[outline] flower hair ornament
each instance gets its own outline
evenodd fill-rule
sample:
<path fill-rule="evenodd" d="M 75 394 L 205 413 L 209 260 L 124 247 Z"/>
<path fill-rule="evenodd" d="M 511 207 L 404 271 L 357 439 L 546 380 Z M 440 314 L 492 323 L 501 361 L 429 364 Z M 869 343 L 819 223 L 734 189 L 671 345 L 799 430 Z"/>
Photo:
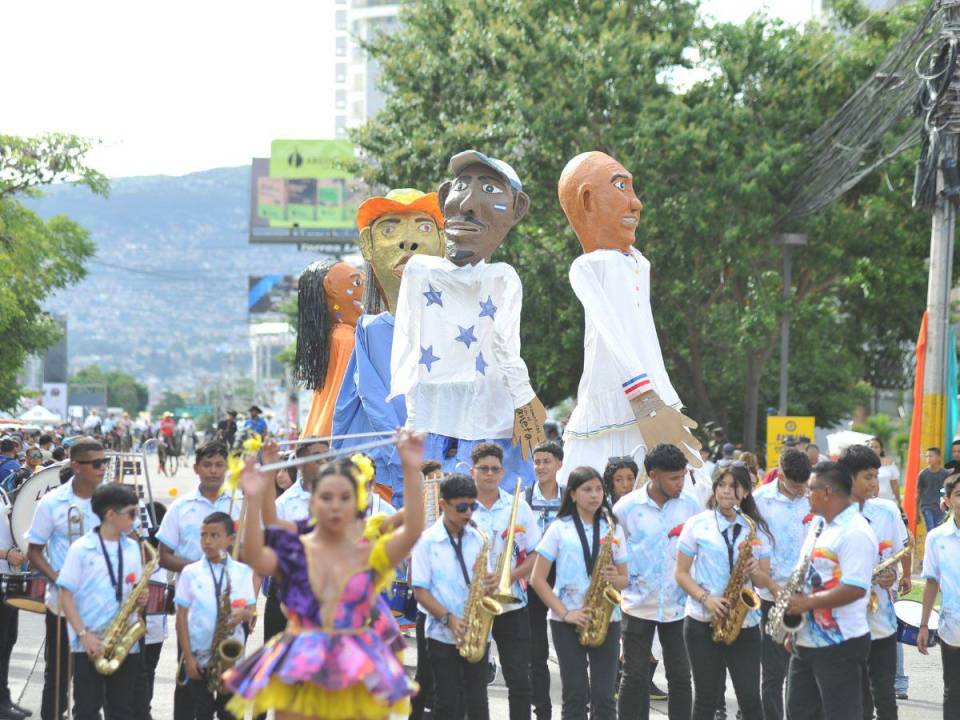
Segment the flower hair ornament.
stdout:
<path fill-rule="evenodd" d="M 221 495 L 226 493 L 235 494 L 239 484 L 239 478 L 245 466 L 245 462 L 244 458 L 245 454 L 253 454 L 259 451 L 262 446 L 262 437 L 256 433 L 251 433 L 242 443 L 242 452 L 232 451 L 227 458 L 228 473 L 224 483 L 221 489 Z"/>
<path fill-rule="evenodd" d="M 361 453 L 357 453 L 350 457 L 350 461 L 355 469 L 354 477 L 357 483 L 357 507 L 359 512 L 365 512 L 367 508 L 368 504 L 367 484 L 372 480 L 375 475 L 375 469 L 372 460 L 367 456 Z"/>

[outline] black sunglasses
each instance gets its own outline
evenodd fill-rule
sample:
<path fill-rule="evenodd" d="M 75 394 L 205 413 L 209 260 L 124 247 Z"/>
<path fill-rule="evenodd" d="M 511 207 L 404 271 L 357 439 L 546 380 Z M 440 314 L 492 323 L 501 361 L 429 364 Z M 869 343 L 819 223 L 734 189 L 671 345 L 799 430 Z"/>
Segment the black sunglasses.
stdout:
<path fill-rule="evenodd" d="M 454 508 L 458 513 L 465 513 L 468 511 L 475 511 L 478 506 L 477 500 L 472 502 L 462 502 L 455 505 Z"/>
<path fill-rule="evenodd" d="M 73 462 L 80 464 L 87 464 L 91 465 L 95 469 L 99 469 L 107 463 L 107 459 L 103 458 L 91 460 L 74 460 Z"/>

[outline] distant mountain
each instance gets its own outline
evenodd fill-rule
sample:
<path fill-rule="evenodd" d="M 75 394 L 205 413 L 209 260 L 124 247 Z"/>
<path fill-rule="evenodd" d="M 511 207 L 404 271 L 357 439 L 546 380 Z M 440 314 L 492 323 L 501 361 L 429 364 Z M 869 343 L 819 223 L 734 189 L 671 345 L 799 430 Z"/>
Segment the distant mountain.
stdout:
<path fill-rule="evenodd" d="M 68 314 L 68 348 L 71 371 L 90 363 L 123 369 L 146 381 L 157 380 L 167 387 L 185 389 L 194 387 L 201 376 L 214 373 L 246 374 L 251 364 L 247 334 L 247 276 L 278 273 L 297 274 L 318 255 L 316 250 L 299 251 L 293 246 L 249 245 L 248 228 L 250 168 L 245 166 L 209 170 L 178 177 L 160 176 L 124 178 L 113 181 L 109 198 L 96 197 L 84 188 L 62 185 L 49 188 L 45 197 L 28 201 L 28 205 L 44 218 L 63 213 L 87 228 L 97 245 L 97 256 L 88 266 L 89 274 L 81 283 L 58 294 L 48 305 L 49 310 Z"/>

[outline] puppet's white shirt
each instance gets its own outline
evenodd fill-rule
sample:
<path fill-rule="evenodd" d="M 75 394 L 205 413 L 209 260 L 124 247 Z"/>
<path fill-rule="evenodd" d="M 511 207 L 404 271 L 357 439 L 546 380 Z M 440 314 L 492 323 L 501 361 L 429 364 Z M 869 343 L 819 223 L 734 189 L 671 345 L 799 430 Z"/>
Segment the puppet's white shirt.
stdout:
<path fill-rule="evenodd" d="M 679 406 L 680 401 L 666 373 L 650 305 L 650 262 L 632 246 L 627 252 L 610 249 L 600 249 L 580 256 L 573 262 L 569 274 L 571 284 L 585 311 L 584 368 L 578 390 L 577 404 L 566 428 L 567 437 L 576 438 L 635 427 L 635 418 L 628 399 L 653 389 L 666 405 Z"/>
<path fill-rule="evenodd" d="M 519 327 L 522 303 L 522 287 L 518 275 L 509 264 L 499 263 L 458 266 L 447 259 L 417 254 L 410 259 L 404 271 L 399 294 L 391 358 L 391 397 L 406 395 L 408 428 L 469 440 L 512 437 L 515 409 L 531 401 L 534 396 L 526 366 L 520 355 Z"/>

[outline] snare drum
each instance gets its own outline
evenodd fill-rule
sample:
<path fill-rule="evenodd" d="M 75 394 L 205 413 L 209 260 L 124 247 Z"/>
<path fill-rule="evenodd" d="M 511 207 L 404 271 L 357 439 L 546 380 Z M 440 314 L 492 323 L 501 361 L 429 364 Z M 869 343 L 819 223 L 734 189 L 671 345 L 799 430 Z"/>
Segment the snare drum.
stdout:
<path fill-rule="evenodd" d="M 159 581 L 149 581 L 147 588 L 147 594 L 148 598 L 145 613 L 148 615 L 171 615 L 175 614 L 174 600 L 174 587 L 165 582 Z"/>
<path fill-rule="evenodd" d="M 44 600 L 47 584 L 47 578 L 40 574 L 3 574 L 0 578 L 3 590 L 4 602 L 11 607 L 35 613 L 45 613 L 46 609 Z"/>
<path fill-rule="evenodd" d="M 922 614 L 922 603 L 911 600 L 900 600 L 893 605 L 897 619 L 897 640 L 904 644 L 916 646 Z M 928 647 L 937 644 L 938 640 L 939 613 L 932 608 L 928 624 Z"/>

